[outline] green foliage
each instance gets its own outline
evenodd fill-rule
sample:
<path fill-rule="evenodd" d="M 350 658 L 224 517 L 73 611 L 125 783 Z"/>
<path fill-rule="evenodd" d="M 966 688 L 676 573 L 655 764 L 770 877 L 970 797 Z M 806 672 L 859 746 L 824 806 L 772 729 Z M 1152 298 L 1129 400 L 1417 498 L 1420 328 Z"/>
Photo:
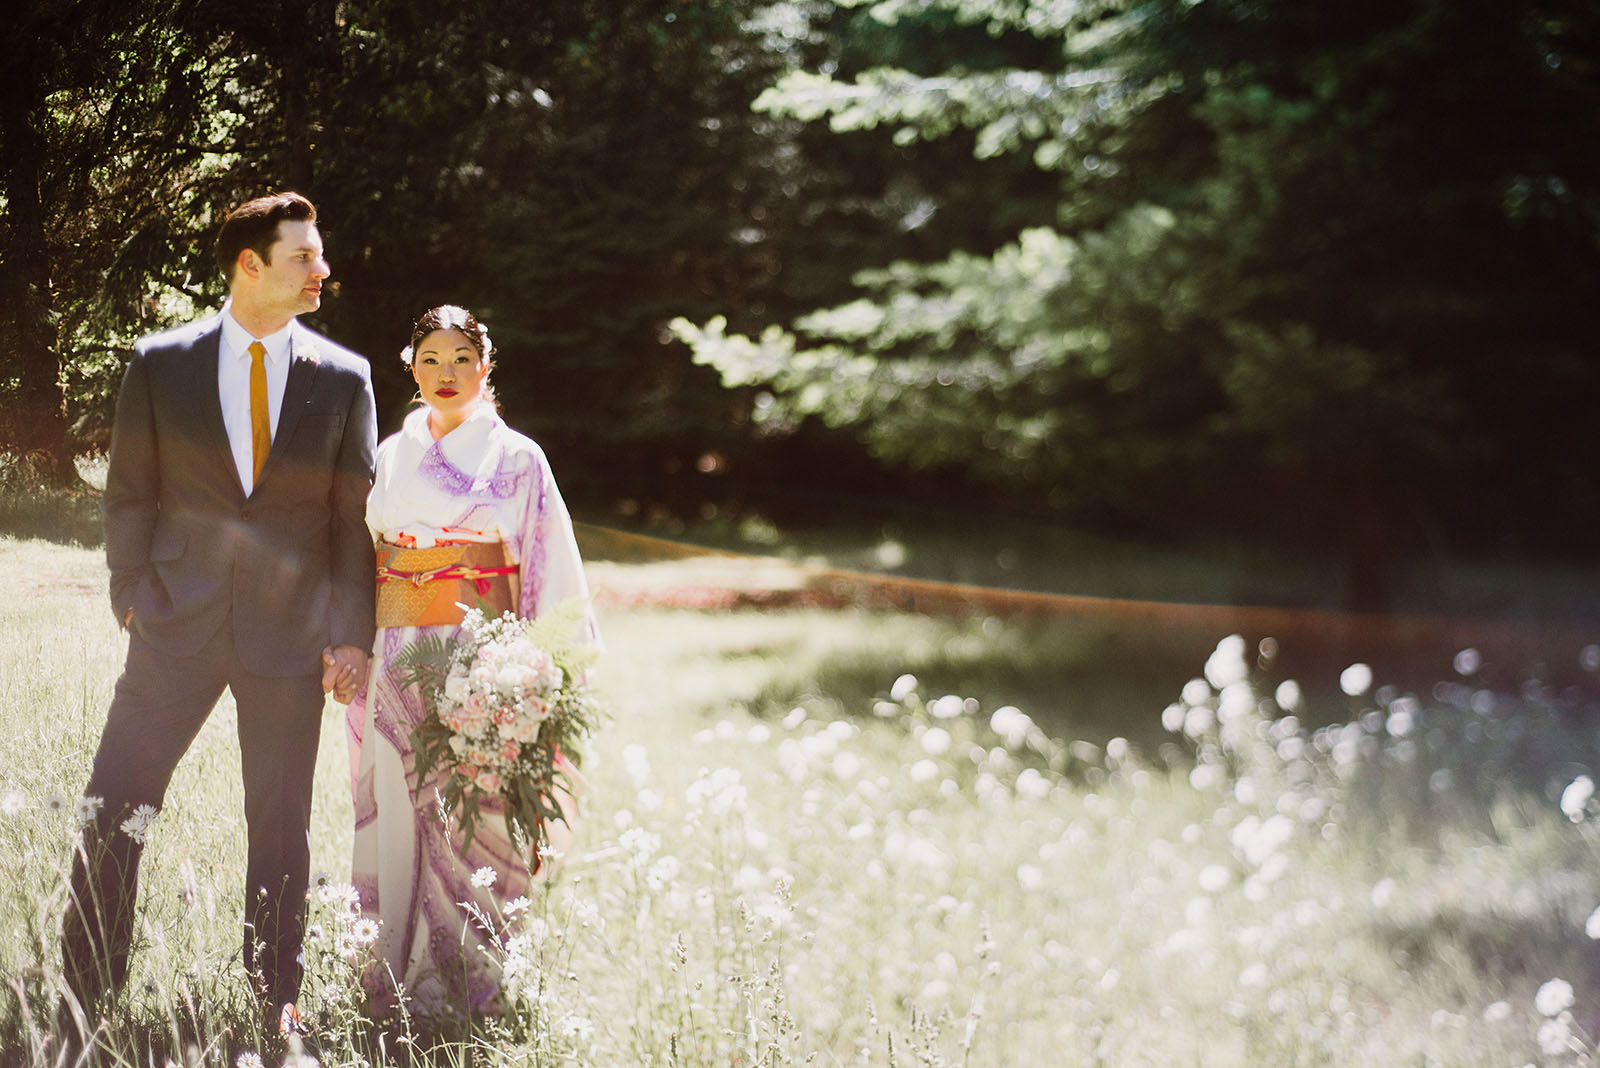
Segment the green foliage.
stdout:
<path fill-rule="evenodd" d="M 219 4 L 194 0 L 160 6 L 80 0 L 32 5 L 0 33 L 14 59 L 0 89 L 0 141 L 5 147 L 0 189 L 8 206 L 0 262 L 0 405 L 0 444 L 22 451 L 42 450 L 69 463 L 73 451 L 105 446 L 110 399 L 121 368 L 119 355 L 135 336 L 171 321 L 173 296 L 195 298 L 210 274 L 208 249 L 193 242 L 193 229 L 206 224 L 211 206 L 208 190 L 226 164 L 226 140 L 246 119 L 227 91 L 236 69 Z"/>
<path fill-rule="evenodd" d="M 856 298 L 752 336 L 678 322 L 674 330 L 731 384 L 761 387 L 755 417 L 786 427 L 809 415 L 857 429 L 879 455 L 916 464 L 953 464 L 1054 504 L 1154 525 L 1174 506 L 1231 531 L 1266 521 L 1283 534 L 1352 545 L 1359 554 L 1415 548 L 1447 527 L 1469 544 L 1493 535 L 1551 539 L 1544 516 L 1594 517 L 1600 494 L 1586 460 L 1598 442 L 1576 399 L 1600 386 L 1593 363 L 1579 356 L 1588 299 L 1600 285 L 1599 78 L 1581 53 L 1596 31 L 1592 12 L 1578 4 L 1525 2 L 1488 9 L 1431 1 L 1320 8 L 1296 4 L 916 1 L 870 5 L 871 16 L 910 35 L 935 12 L 1000 37 L 1024 32 L 1044 47 L 1031 66 L 951 61 L 942 69 L 795 70 L 756 100 L 758 110 L 905 144 L 964 136 L 978 158 L 1024 159 L 1057 182 L 1053 224 L 932 262 L 901 261 L 855 274 Z M 1540 516 L 1483 518 L 1474 501 L 1515 488 L 1550 502 Z"/>

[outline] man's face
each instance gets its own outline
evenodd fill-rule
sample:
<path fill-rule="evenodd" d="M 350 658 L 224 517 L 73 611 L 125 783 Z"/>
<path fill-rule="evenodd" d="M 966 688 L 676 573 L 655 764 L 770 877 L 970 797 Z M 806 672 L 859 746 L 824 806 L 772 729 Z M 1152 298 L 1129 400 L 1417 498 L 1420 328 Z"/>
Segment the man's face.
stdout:
<path fill-rule="evenodd" d="M 260 265 L 255 287 L 255 303 L 261 308 L 289 317 L 315 311 L 320 307 L 321 285 L 332 271 L 323 255 L 323 246 L 316 224 L 304 221 L 280 221 L 276 239 L 270 247 L 268 260 Z"/>

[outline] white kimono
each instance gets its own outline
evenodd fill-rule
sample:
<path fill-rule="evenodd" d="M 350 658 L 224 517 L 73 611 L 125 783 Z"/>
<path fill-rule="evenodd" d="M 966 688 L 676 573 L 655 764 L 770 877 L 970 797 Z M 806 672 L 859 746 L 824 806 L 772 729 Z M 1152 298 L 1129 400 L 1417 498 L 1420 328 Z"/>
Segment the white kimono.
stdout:
<path fill-rule="evenodd" d="M 369 988 L 382 1006 L 391 1003 L 398 980 L 415 1010 L 468 1012 L 494 1008 L 500 978 L 491 958 L 478 949 L 486 937 L 467 902 L 493 917 L 547 872 L 513 847 L 502 811 L 484 804 L 469 850 L 462 852 L 460 834 L 447 835 L 433 787 L 417 793 L 409 733 L 425 712 L 417 689 L 402 687 L 389 666 L 398 652 L 422 634 L 455 635 L 458 626 L 378 628 L 368 688 L 349 705 L 347 715 L 356 825 L 352 880 L 364 914 L 379 920 L 379 966 L 369 978 Z M 517 569 L 514 586 L 519 615 L 529 619 L 568 598 L 589 596 L 570 518 L 541 448 L 509 426 L 484 402 L 461 425 L 436 442 L 429 429 L 426 407 L 410 412 L 400 432 L 380 444 L 366 521 L 377 539 L 427 548 L 438 539 L 501 540 Z M 552 849 L 565 852 L 575 811 L 568 805 L 569 824 L 546 827 Z M 473 874 L 486 866 L 497 874 L 491 887 L 474 886 Z M 599 643 L 592 615 L 580 637 Z"/>

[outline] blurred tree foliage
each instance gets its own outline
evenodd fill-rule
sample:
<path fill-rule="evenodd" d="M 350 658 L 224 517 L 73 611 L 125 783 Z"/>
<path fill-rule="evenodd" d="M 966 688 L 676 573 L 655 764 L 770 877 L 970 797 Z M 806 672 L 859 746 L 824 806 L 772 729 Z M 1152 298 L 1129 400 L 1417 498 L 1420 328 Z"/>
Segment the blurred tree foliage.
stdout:
<path fill-rule="evenodd" d="M 1427 541 L 1561 547 L 1599 517 L 1587 311 L 1600 287 L 1600 15 L 1578 0 L 1360 0 L 1332 7 L 1268 0 L 578 0 L 552 5 L 490 0 L 424 7 L 395 0 L 305 0 L 241 7 L 210 0 L 37 0 L 0 30 L 14 60 L 0 78 L 0 449 L 56 457 L 100 444 L 126 348 L 136 335 L 219 305 L 224 292 L 209 250 L 226 207 L 271 188 L 299 188 L 319 203 L 335 281 L 316 324 L 373 359 L 383 429 L 394 427 L 413 388 L 396 356 L 419 312 L 445 300 L 473 306 L 500 345 L 497 391 L 508 418 L 546 443 L 576 500 L 687 510 L 781 491 L 984 495 L 985 503 L 1175 534 L 1249 531 L 1349 547 L 1380 598 L 1374 559 Z"/>
<path fill-rule="evenodd" d="M 75 449 L 101 440 L 123 349 L 139 334 L 169 320 L 214 269 L 188 242 L 189 228 L 209 222 L 208 183 L 221 168 L 220 147 L 243 119 L 232 86 L 233 63 L 219 43 L 221 6 L 208 0 L 171 0 L 153 20 L 138 5 L 100 0 L 40 0 L 23 6 L 0 24 L 8 61 L 0 75 L 0 182 L 6 213 L 0 229 L 0 445 L 60 483 L 76 478 L 71 462 Z"/>
<path fill-rule="evenodd" d="M 61 455 L 101 442 L 123 356 L 137 334 L 220 304 L 225 290 L 208 254 L 223 211 L 271 188 L 298 188 L 318 203 L 335 279 L 317 324 L 373 358 L 385 429 L 394 425 L 414 389 L 397 358 L 414 318 L 435 302 L 468 303 L 490 323 L 502 355 L 496 383 L 507 415 L 567 453 L 564 472 L 615 472 L 604 492 L 664 495 L 663 476 L 719 465 L 739 440 L 741 407 L 665 333 L 677 312 L 708 314 L 727 300 L 756 303 L 779 269 L 751 226 L 785 199 L 781 143 L 748 105 L 784 61 L 743 25 L 757 4 L 623 0 L 534 5 L 498 0 L 427 7 L 391 0 L 305 0 L 240 8 L 203 0 L 45 0 L 8 31 L 13 53 L 28 61 L 9 73 L 4 132 L 7 292 L 22 295 L 11 333 L 27 342 L 0 355 L 7 410 L 31 413 L 0 432 L 0 448 L 41 447 Z"/>
<path fill-rule="evenodd" d="M 750 333 L 731 332 L 722 318 L 674 328 L 730 384 L 761 388 L 754 413 L 781 428 L 810 416 L 859 429 L 878 455 L 917 464 L 957 464 L 1040 504 L 1156 529 L 1250 530 L 1349 548 L 1356 601 L 1382 601 L 1380 559 L 1434 540 L 1481 548 L 1497 539 L 1574 548 L 1600 511 L 1595 475 L 1596 421 L 1586 413 L 1600 385 L 1589 320 L 1600 286 L 1600 13 L 1577 0 L 1366 0 L 1330 6 L 1279 0 L 846 0 L 836 12 L 864 11 L 890 29 L 941 15 L 1004 39 L 1025 33 L 1037 42 L 1031 65 L 992 52 L 940 57 L 939 69 L 890 63 L 854 71 L 823 64 L 790 73 L 756 102 L 757 109 L 903 145 L 965 137 L 976 156 L 1003 165 L 1020 159 L 1054 179 L 1054 218 L 989 247 L 958 248 L 942 257 L 885 261 L 855 274 L 856 298 Z"/>

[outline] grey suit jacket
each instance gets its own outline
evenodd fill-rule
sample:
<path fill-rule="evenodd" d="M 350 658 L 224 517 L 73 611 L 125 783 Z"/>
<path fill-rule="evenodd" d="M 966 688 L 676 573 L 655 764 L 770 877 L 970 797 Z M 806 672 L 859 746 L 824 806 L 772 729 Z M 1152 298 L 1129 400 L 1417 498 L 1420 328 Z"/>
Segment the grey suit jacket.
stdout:
<path fill-rule="evenodd" d="M 218 392 L 219 316 L 139 340 L 119 392 L 104 503 L 104 525 L 111 603 L 119 623 L 131 607 L 134 627 L 147 642 L 174 656 L 195 654 L 230 616 L 240 662 L 257 675 L 282 676 L 319 672 L 322 648 L 343 643 L 370 650 L 375 628 L 375 567 L 373 542 L 365 522 L 366 499 L 372 485 L 376 431 L 369 363 L 295 322 L 291 362 L 272 450 L 253 493 L 246 499 L 229 447 Z"/>

